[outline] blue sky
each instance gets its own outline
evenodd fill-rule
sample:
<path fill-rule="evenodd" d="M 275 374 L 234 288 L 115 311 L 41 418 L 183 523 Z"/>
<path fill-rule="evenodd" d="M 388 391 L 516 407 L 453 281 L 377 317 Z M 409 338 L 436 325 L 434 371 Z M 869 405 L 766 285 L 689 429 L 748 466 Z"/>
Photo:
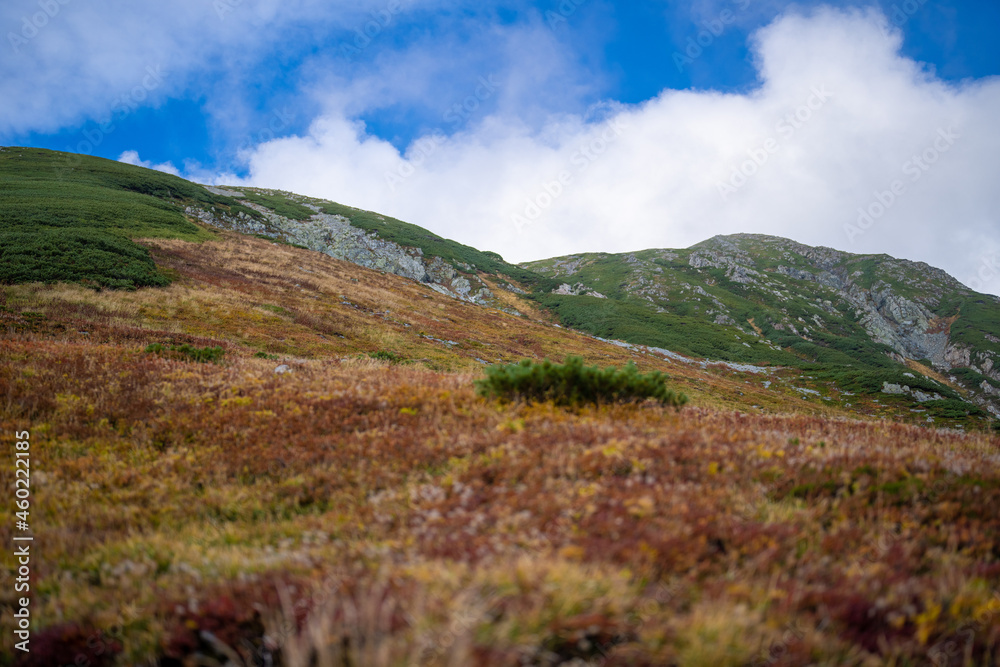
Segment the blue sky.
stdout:
<path fill-rule="evenodd" d="M 935 263 L 986 291 L 1000 291 L 1000 228 L 995 183 L 1000 167 L 989 151 L 997 145 L 1000 3 L 987 0 L 880 0 L 876 2 L 775 2 L 767 0 L 568 0 L 493 2 L 418 0 L 363 0 L 347 4 L 305 0 L 179 0 L 162 6 L 125 0 L 8 0 L 0 10 L 5 39 L 0 48 L 0 143 L 69 150 L 161 168 L 204 182 L 241 183 L 299 191 L 393 214 L 453 238 L 521 260 L 572 252 L 686 246 L 715 234 L 739 231 L 774 233 L 855 252 L 882 252 Z M 935 163 L 916 167 L 908 159 L 926 153 Z"/>

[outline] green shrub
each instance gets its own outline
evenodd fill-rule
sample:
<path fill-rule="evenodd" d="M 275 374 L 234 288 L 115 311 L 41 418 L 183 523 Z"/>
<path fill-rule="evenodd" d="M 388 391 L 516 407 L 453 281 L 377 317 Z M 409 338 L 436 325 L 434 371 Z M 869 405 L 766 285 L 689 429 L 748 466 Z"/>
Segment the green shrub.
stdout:
<path fill-rule="evenodd" d="M 267 353 L 262 351 L 259 351 L 255 353 L 254 357 L 263 359 L 272 360 L 277 360 L 280 358 L 276 355 Z"/>
<path fill-rule="evenodd" d="M 953 419 L 964 419 L 967 417 L 982 417 L 987 416 L 987 413 L 979 407 L 961 400 L 951 399 L 946 399 L 942 400 L 935 400 L 922 403 L 922 407 L 926 409 L 930 415 L 936 418 Z"/>
<path fill-rule="evenodd" d="M 145 353 L 156 354 L 165 354 L 170 353 L 169 356 L 202 363 L 217 363 L 222 360 L 225 350 L 221 347 L 212 347 L 198 348 L 188 344 L 165 346 L 159 343 L 154 343 L 149 345 L 145 349 Z"/>
<path fill-rule="evenodd" d="M 90 287 L 131 290 L 147 286 L 160 287 L 169 284 L 169 278 L 158 272 L 148 250 L 115 233 L 97 229 L 52 229 L 39 227 L 31 230 L 17 229 L 0 229 L 0 283 L 11 284 L 31 282 L 79 282 Z"/>
<path fill-rule="evenodd" d="M 131 240 L 138 238 L 174 238 L 197 242 L 214 236 L 188 219 L 184 209 L 190 205 L 222 212 L 241 212 L 260 220 L 264 217 L 230 198 L 213 195 L 202 186 L 160 172 L 93 157 L 29 148 L 8 148 L 0 152 L 0 283 L 51 282 L 78 282 L 95 288 L 128 289 L 165 286 L 171 282 L 166 275 L 158 271 L 148 251 Z"/>
<path fill-rule="evenodd" d="M 401 356 L 389 351 L 384 350 L 380 350 L 373 353 L 369 353 L 369 357 L 373 359 L 387 361 L 394 364 L 402 363 L 405 359 Z"/>
<path fill-rule="evenodd" d="M 490 367 L 486 371 L 486 377 L 476 381 L 477 394 L 488 398 L 494 397 L 504 400 L 552 401 L 556 404 L 570 406 L 590 403 L 595 404 L 639 401 L 649 397 L 666 405 L 680 408 L 688 401 L 687 396 L 669 390 L 665 383 L 667 376 L 658 371 L 641 375 L 632 361 L 622 369 L 611 367 L 601 369 L 595 366 L 585 366 L 581 357 L 568 357 L 562 365 L 547 360 L 540 362 L 524 360 L 517 364 Z"/>

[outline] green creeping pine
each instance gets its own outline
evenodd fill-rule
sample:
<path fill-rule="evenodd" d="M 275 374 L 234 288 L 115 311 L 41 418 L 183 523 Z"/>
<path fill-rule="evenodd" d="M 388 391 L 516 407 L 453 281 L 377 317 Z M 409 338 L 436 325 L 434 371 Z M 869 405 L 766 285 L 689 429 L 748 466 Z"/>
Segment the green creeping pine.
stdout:
<path fill-rule="evenodd" d="M 524 360 L 516 364 L 490 367 L 486 371 L 486 377 L 476 381 L 477 393 L 484 397 L 504 400 L 551 401 L 557 405 L 570 406 L 585 404 L 628 403 L 651 398 L 664 405 L 680 408 L 688 401 L 687 397 L 670 390 L 666 385 L 667 376 L 659 371 L 641 374 L 631 361 L 624 368 L 585 366 L 581 357 L 569 356 L 562 365 L 546 360 L 539 362 Z"/>

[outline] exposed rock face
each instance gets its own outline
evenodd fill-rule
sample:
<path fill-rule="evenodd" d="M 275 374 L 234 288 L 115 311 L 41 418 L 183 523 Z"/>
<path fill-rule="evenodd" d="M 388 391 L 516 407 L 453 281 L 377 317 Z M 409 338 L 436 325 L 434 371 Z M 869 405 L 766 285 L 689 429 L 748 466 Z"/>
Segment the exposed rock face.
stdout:
<path fill-rule="evenodd" d="M 926 307 L 896 294 L 887 284 L 880 282 L 867 291 L 850 282 L 842 294 L 862 313 L 860 321 L 872 338 L 893 348 L 902 356 L 915 359 L 929 359 L 937 365 L 955 366 L 947 362 L 948 334 L 943 331 L 933 332 L 933 325 L 936 318 Z"/>
<path fill-rule="evenodd" d="M 971 350 L 963 346 L 954 345 L 956 346 L 949 346 L 945 352 L 944 360 L 949 368 L 962 367 L 969 367 L 971 364 Z"/>
<path fill-rule="evenodd" d="M 918 390 L 912 389 L 907 385 L 902 385 L 885 382 L 882 388 L 882 393 L 893 395 L 910 395 L 918 402 L 925 402 L 933 400 L 942 400 L 942 397 L 936 393 L 931 394 Z"/>
<path fill-rule="evenodd" d="M 602 289 L 611 279 L 619 294 L 651 308 L 655 313 L 673 313 L 693 324 L 691 332 L 697 335 L 697 323 L 735 328 L 734 340 L 751 348 L 744 335 L 766 342 L 772 337 L 767 328 L 785 341 L 778 350 L 788 348 L 788 333 L 816 346 L 831 347 L 837 338 L 844 343 L 838 350 L 849 355 L 853 345 L 880 343 L 894 361 L 927 360 L 940 372 L 966 367 L 1000 384 L 1000 331 L 982 331 L 982 345 L 969 339 L 968 314 L 958 306 L 980 297 L 941 270 L 926 265 L 882 255 L 858 255 L 821 247 L 812 247 L 777 237 L 752 234 L 718 236 L 684 250 L 650 250 L 611 255 L 600 253 L 543 260 L 523 265 L 547 276 L 566 279 L 557 294 L 586 294 L 588 289 Z M 985 400 L 1000 409 L 998 397 L 964 375 L 956 380 L 971 391 L 970 401 Z M 908 390 L 900 392 L 922 401 L 933 400 L 933 395 Z M 974 326 L 982 328 L 982 315 L 973 315 Z M 986 296 L 989 304 L 1000 309 L 1000 300 Z M 957 323 L 962 336 L 953 335 L 952 327 Z M 869 346 L 867 354 L 884 352 Z"/>
<path fill-rule="evenodd" d="M 244 205 L 257 211 L 265 218 L 266 223 L 242 213 L 233 215 L 193 208 L 186 209 L 186 214 L 207 224 L 248 234 L 258 234 L 300 245 L 361 266 L 394 274 L 427 284 L 440 293 L 482 305 L 488 305 L 517 313 L 498 301 L 495 294 L 478 280 L 473 267 L 461 267 L 469 272 L 463 275 L 453 266 L 439 257 L 425 258 L 421 249 L 403 246 L 352 225 L 347 217 L 322 213 L 317 205 L 304 204 L 315 212 L 308 220 L 293 220 L 277 214 L 263 206 L 244 200 Z"/>
<path fill-rule="evenodd" d="M 608 298 L 604 295 L 591 289 L 580 283 L 572 286 L 564 282 L 560 287 L 553 291 L 554 294 L 567 295 L 582 295 L 604 299 Z"/>
<path fill-rule="evenodd" d="M 861 275 L 848 273 L 843 267 L 850 255 L 828 248 L 813 248 L 785 239 L 760 235 L 739 234 L 732 237 L 716 237 L 698 246 L 689 259 L 690 266 L 725 268 L 729 279 L 742 284 L 755 284 L 764 278 L 757 268 L 757 259 L 749 254 L 738 241 L 745 239 L 766 242 L 770 247 L 782 252 L 784 257 L 798 261 L 805 260 L 811 269 L 781 264 L 774 271 L 795 280 L 816 283 L 835 290 L 854 307 L 860 323 L 874 340 L 892 347 L 902 358 L 929 359 L 936 365 L 947 369 L 972 366 L 968 350 L 951 345 L 948 332 L 928 306 L 937 305 L 937 300 L 931 297 L 928 304 L 919 303 L 905 297 L 883 279 L 866 289 L 856 281 Z M 926 274 L 927 278 L 962 287 L 944 272 L 919 262 L 907 262 L 886 257 L 882 263 L 890 275 L 901 276 L 914 271 Z M 790 322 L 786 328 L 797 331 Z"/>
<path fill-rule="evenodd" d="M 692 253 L 689 257 L 689 264 L 695 268 L 713 267 L 726 269 L 726 278 L 741 284 L 758 284 L 761 274 L 751 267 L 752 261 L 747 254 L 731 243 L 721 242 L 722 248 L 709 250 L 700 250 Z"/>

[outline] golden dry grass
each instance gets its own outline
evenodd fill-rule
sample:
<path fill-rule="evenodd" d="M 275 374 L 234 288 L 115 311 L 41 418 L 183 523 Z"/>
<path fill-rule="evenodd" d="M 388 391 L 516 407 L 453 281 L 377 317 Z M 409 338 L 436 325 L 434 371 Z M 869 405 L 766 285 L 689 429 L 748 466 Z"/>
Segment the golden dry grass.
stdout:
<path fill-rule="evenodd" d="M 418 284 L 287 247 L 231 236 L 216 244 L 155 243 L 155 257 L 179 278 L 167 290 L 98 293 L 67 286 L 4 288 L 0 348 L 0 420 L 4 433 L 31 429 L 33 479 L 32 522 L 38 557 L 33 563 L 34 647 L 65 650 L 54 663 L 129 664 L 152 658 L 192 665 L 199 655 L 237 664 L 278 657 L 287 665 L 409 665 L 601 664 L 606 665 L 995 664 L 1000 636 L 1000 443 L 996 437 L 841 418 L 837 408 L 765 391 L 757 378 L 669 363 L 537 322 L 445 298 Z M 694 403 L 678 413 L 647 405 L 575 409 L 484 402 L 473 394 L 479 361 L 579 354 L 591 362 L 620 364 L 635 357 L 642 368 L 667 370 Z M 156 340 L 226 347 L 224 364 L 198 364 L 142 351 Z M 382 349 L 424 362 L 398 365 L 356 356 Z M 3 615 L 0 652 L 11 656 L 10 615 Z M 775 413 L 749 414 L 729 409 L 752 402 Z M 12 521 L 0 523 L 0 541 L 11 544 Z M 12 489 L 13 468 L 4 466 L 0 484 Z M 13 605 L 13 590 L 0 591 L 0 605 Z M 255 350 L 276 354 L 280 360 L 254 358 Z M 292 373 L 273 372 L 284 361 Z"/>

